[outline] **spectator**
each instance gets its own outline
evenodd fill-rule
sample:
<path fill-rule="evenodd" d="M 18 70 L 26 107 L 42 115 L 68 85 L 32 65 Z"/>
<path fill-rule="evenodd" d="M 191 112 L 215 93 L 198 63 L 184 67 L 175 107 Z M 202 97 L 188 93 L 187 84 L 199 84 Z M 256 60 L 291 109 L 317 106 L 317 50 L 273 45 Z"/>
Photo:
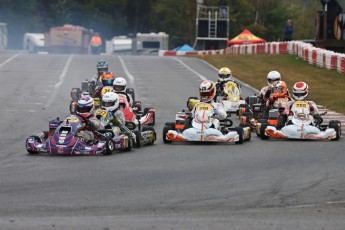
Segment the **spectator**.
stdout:
<path fill-rule="evenodd" d="M 99 34 L 99 33 L 96 32 L 92 37 L 90 43 L 91 53 L 94 54 L 99 54 L 101 52 L 102 44 L 102 40 Z"/>
<path fill-rule="evenodd" d="M 228 5 L 227 0 L 218 0 L 219 7 L 220 11 L 220 18 L 226 18 L 227 16 L 227 7 Z"/>
<path fill-rule="evenodd" d="M 288 19 L 286 25 L 284 27 L 284 41 L 290 41 L 292 40 L 293 28 L 293 27 L 291 19 Z"/>

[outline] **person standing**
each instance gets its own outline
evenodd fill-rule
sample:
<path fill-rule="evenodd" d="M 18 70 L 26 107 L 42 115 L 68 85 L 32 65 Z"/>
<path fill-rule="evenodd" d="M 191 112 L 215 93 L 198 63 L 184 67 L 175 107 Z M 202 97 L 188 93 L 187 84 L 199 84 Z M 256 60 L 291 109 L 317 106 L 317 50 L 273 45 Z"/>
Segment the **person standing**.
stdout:
<path fill-rule="evenodd" d="M 293 27 L 291 19 L 288 19 L 286 25 L 284 27 L 284 41 L 291 41 L 292 39 L 293 31 Z"/>
<path fill-rule="evenodd" d="M 226 18 L 227 16 L 227 7 L 228 5 L 227 0 L 218 0 L 218 3 L 220 11 L 220 18 Z"/>
<path fill-rule="evenodd" d="M 90 43 L 91 54 L 99 54 L 101 52 L 102 44 L 102 39 L 99 33 L 96 32 L 92 37 Z"/>

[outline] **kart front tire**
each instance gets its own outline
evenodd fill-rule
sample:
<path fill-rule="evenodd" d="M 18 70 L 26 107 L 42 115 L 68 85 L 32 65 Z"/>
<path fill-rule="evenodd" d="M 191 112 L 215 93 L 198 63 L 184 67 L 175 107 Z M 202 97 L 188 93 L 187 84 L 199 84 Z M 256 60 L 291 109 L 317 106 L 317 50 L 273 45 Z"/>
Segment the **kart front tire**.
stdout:
<path fill-rule="evenodd" d="M 265 131 L 266 127 L 267 129 L 268 123 L 263 123 L 260 128 L 260 136 L 262 140 L 268 140 L 269 138 L 270 137 L 266 135 Z"/>
<path fill-rule="evenodd" d="M 242 127 L 235 127 L 234 130 L 235 131 L 237 132 L 239 136 L 239 140 L 234 143 L 236 144 L 243 144 L 244 141 L 243 136 L 243 132 L 244 132 Z"/>
<path fill-rule="evenodd" d="M 134 130 L 133 132 L 135 135 L 135 142 L 134 147 L 139 148 L 142 146 L 141 137 L 141 132 L 137 130 Z"/>
<path fill-rule="evenodd" d="M 131 151 L 133 146 L 133 141 L 130 134 L 128 133 L 126 133 L 126 135 L 128 138 L 128 144 L 127 148 L 123 149 L 126 151 Z"/>
<path fill-rule="evenodd" d="M 115 146 L 113 142 L 111 137 L 107 137 L 106 140 L 106 150 L 104 154 L 105 155 L 109 155 L 113 154 L 115 150 Z"/>
<path fill-rule="evenodd" d="M 42 143 L 41 139 L 37 136 L 31 136 L 26 139 L 32 138 L 37 141 L 37 142 Z M 34 151 L 26 149 L 28 150 L 26 151 L 30 154 L 38 154 L 39 152 L 38 151 Z"/>
<path fill-rule="evenodd" d="M 331 120 L 329 123 L 329 128 L 333 128 L 336 132 L 336 137 L 333 139 L 331 139 L 335 141 L 339 140 L 339 139 L 341 135 L 341 122 L 338 120 Z"/>
<path fill-rule="evenodd" d="M 170 123 L 166 123 L 163 129 L 163 134 L 162 134 L 164 144 L 165 143 L 171 143 L 172 141 L 168 139 L 167 140 L 166 134 L 167 134 L 169 130 L 173 130 L 175 129 L 175 125 L 173 122 L 174 126 L 173 127 L 170 125 L 166 125 Z"/>

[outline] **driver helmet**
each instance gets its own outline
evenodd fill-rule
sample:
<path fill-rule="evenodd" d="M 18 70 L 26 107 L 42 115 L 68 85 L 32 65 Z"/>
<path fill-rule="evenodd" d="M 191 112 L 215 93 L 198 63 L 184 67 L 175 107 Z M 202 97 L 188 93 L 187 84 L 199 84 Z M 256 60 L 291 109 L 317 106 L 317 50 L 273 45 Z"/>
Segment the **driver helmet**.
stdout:
<path fill-rule="evenodd" d="M 274 82 L 272 87 L 271 90 L 271 94 L 275 97 L 283 97 L 287 95 L 288 95 L 288 90 L 285 82 L 283 81 L 278 81 Z"/>
<path fill-rule="evenodd" d="M 213 100 L 216 94 L 216 89 L 214 81 L 206 80 L 202 82 L 199 88 L 200 98 L 201 102 L 209 102 Z"/>
<path fill-rule="evenodd" d="M 103 60 L 100 60 L 97 64 L 97 75 L 100 76 L 105 72 L 109 71 L 108 70 L 108 65 L 107 61 Z"/>
<path fill-rule="evenodd" d="M 307 99 L 308 95 L 308 84 L 307 84 L 304 82 L 296 82 L 293 86 L 293 96 L 295 100 L 302 101 Z"/>
<path fill-rule="evenodd" d="M 277 71 L 270 71 L 267 76 L 267 82 L 270 87 L 273 87 L 273 84 L 278 81 L 281 81 L 281 74 Z"/>
<path fill-rule="evenodd" d="M 104 72 L 101 76 L 101 81 L 103 86 L 112 86 L 115 79 L 115 75 L 111 72 Z"/>
<path fill-rule="evenodd" d="M 218 75 L 218 80 L 219 82 L 223 82 L 231 80 L 232 74 L 231 70 L 229 68 L 225 67 L 224 67 L 220 69 L 219 68 Z"/>
<path fill-rule="evenodd" d="M 93 114 L 95 110 L 95 108 L 94 99 L 89 95 L 82 95 L 80 99 L 79 99 L 77 103 L 76 114 L 80 115 L 81 116 L 86 119 L 91 117 Z"/>
<path fill-rule="evenodd" d="M 117 77 L 113 83 L 113 88 L 115 91 L 116 92 L 125 92 L 127 84 L 126 80 L 124 78 L 120 77 L 118 77 L 118 79 Z"/>
<path fill-rule="evenodd" d="M 119 98 L 118 94 L 117 94 L 113 92 L 108 92 L 104 94 L 102 98 L 102 108 L 106 109 L 108 111 L 114 112 L 119 106 Z"/>

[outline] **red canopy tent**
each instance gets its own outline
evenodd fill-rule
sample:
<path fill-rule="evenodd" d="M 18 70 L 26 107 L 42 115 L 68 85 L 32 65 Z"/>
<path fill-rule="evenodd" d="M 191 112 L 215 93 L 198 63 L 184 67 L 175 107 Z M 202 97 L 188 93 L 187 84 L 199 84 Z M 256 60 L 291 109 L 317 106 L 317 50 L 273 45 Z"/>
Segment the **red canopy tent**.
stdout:
<path fill-rule="evenodd" d="M 232 39 L 228 41 L 227 42 L 227 46 L 237 45 L 248 44 L 252 44 L 263 43 L 267 42 L 265 40 L 254 35 L 248 30 L 246 29 L 244 29 L 241 33 Z"/>

